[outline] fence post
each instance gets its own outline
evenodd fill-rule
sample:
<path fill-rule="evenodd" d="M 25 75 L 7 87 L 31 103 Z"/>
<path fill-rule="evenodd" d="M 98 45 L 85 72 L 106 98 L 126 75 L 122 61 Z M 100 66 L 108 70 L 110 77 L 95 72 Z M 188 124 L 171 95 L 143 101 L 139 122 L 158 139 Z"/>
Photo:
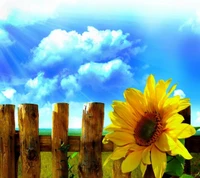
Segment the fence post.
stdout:
<path fill-rule="evenodd" d="M 78 169 L 78 173 L 80 178 L 101 178 L 103 177 L 102 166 L 102 156 L 101 152 L 102 148 L 102 134 L 104 118 L 104 104 L 102 103 L 97 103 L 93 102 L 95 103 L 88 103 L 84 105 L 82 120 L 82 130 L 80 147 L 79 160 Z"/>
<path fill-rule="evenodd" d="M 121 169 L 121 165 L 124 158 L 121 158 L 121 159 L 113 161 L 113 162 L 112 177 L 115 178 L 131 178 L 131 172 L 127 173 L 122 173 Z"/>
<path fill-rule="evenodd" d="M 66 146 L 68 143 L 68 119 L 69 111 L 68 113 L 69 107 L 70 106 L 66 103 L 57 103 L 55 104 L 54 105 L 52 119 L 52 177 L 54 178 L 58 178 L 62 177 L 63 178 L 67 178 L 68 176 L 68 164 L 66 152 L 64 154 L 64 152 L 60 150 L 61 144 L 63 144 Z"/>
<path fill-rule="evenodd" d="M 22 163 L 22 177 L 27 178 L 39 178 L 40 176 L 40 170 L 41 166 L 40 159 L 40 148 L 38 128 L 39 123 L 38 118 L 39 117 L 38 110 L 38 105 L 34 104 L 20 104 L 18 110 L 18 116 L 19 130 L 20 148 L 20 152 Z"/>
<path fill-rule="evenodd" d="M 185 109 L 181 111 L 180 112 L 180 113 L 184 118 L 185 119 L 184 122 L 185 123 L 191 124 L 191 106 L 190 106 Z M 192 173 L 191 172 L 191 164 L 190 160 L 185 160 L 184 172 L 188 174 Z M 189 142 L 189 139 L 185 139 L 185 146 L 189 151 L 191 147 L 192 146 Z"/>
<path fill-rule="evenodd" d="M 0 178 L 6 178 L 4 177 L 11 178 L 15 178 L 16 173 L 15 170 L 15 127 L 14 114 L 15 106 L 13 105 L 0 105 Z"/>

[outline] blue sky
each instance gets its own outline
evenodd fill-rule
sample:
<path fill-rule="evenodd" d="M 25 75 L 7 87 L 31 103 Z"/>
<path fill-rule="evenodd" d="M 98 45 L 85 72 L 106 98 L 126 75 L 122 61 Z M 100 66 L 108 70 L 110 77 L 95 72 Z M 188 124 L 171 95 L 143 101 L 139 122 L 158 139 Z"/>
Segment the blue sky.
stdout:
<path fill-rule="evenodd" d="M 143 91 L 147 76 L 151 73 L 155 75 L 156 80 L 173 78 L 172 84 L 178 83 L 177 89 L 173 94 L 191 98 L 192 108 L 192 125 L 200 125 L 200 80 L 200 2 L 194 0 L 177 2 L 170 0 L 166 1 L 154 0 L 148 1 L 124 0 L 114 1 L 96 0 L 91 2 L 87 0 L 23 0 L 19 1 L 11 0 L 1 0 L 0 7 L 0 103 L 17 105 L 21 103 L 34 103 L 39 105 L 40 119 L 40 128 L 51 127 L 51 116 L 52 104 L 58 102 L 68 102 L 70 106 L 70 127 L 81 127 L 82 110 L 84 103 L 96 101 L 105 103 L 105 125 L 110 123 L 108 113 L 111 109 L 112 100 L 123 100 L 123 92 L 126 88 L 133 87 Z"/>

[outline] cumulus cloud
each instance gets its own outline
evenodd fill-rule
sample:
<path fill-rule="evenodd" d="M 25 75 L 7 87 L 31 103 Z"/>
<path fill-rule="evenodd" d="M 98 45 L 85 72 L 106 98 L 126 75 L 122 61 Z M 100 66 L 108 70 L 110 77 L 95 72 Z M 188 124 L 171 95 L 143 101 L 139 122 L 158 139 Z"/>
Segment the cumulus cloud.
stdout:
<path fill-rule="evenodd" d="M 66 96 L 69 97 L 74 96 L 75 92 L 80 91 L 80 89 L 81 89 L 76 77 L 77 76 L 70 75 L 62 79 L 60 83 L 62 88 L 62 89 L 66 91 Z"/>
<path fill-rule="evenodd" d="M 28 98 L 34 101 L 41 101 L 42 98 L 52 95 L 50 94 L 57 89 L 57 85 L 58 79 L 56 75 L 54 78 L 46 78 L 44 77 L 44 73 L 39 73 L 35 78 L 31 79 L 28 80 L 25 84 L 26 94 L 24 95 L 26 99 L 27 98 Z"/>
<path fill-rule="evenodd" d="M 195 17 L 190 18 L 184 23 L 179 27 L 179 31 L 190 30 L 195 34 L 200 34 L 200 12 L 197 12 Z"/>
<path fill-rule="evenodd" d="M 16 90 L 12 88 L 8 88 L 3 91 L 2 92 L 3 95 L 8 99 L 12 99 L 14 95 L 16 92 Z"/>
<path fill-rule="evenodd" d="M 174 96 L 175 96 L 179 95 L 181 99 L 182 98 L 185 98 L 186 95 L 185 94 L 183 91 L 184 90 L 178 89 L 174 91 Z"/>
<path fill-rule="evenodd" d="M 110 89 L 131 85 L 133 81 L 133 75 L 130 71 L 131 67 L 123 62 L 123 61 L 119 59 L 115 59 L 110 61 L 106 63 L 97 63 L 93 62 L 87 63 L 79 67 L 78 74 L 79 82 L 83 85 L 91 86 L 94 89 L 99 89 L 97 90 L 106 89 Z"/>
<path fill-rule="evenodd" d="M 70 0 L 69 1 L 63 0 L 41 0 L 43 1 L 37 0 L 18 0 L 16 3 L 16 0 L 1 0 L 0 7 L 0 21 L 11 24 L 15 26 L 18 26 L 31 25 L 37 22 L 46 20 L 50 18 L 54 18 L 58 15 L 59 11 L 58 9 L 64 5 L 68 5 L 74 1 Z"/>
<path fill-rule="evenodd" d="M 58 29 L 54 30 L 45 38 L 44 38 L 36 48 L 32 50 L 33 54 L 32 66 L 41 67 L 54 66 L 61 65 L 61 64 L 68 68 L 73 69 L 71 68 L 78 70 L 79 66 L 87 62 L 93 61 L 94 62 L 106 62 L 115 58 L 119 57 L 122 59 L 129 59 L 135 55 L 139 53 L 144 51 L 146 47 L 139 47 L 139 43 L 135 44 L 134 42 L 128 40 L 127 37 L 130 35 L 127 33 L 124 34 L 121 30 L 99 30 L 93 27 L 89 26 L 87 30 L 81 34 L 80 34 L 75 31 L 71 31 L 67 32 L 68 31 Z"/>
<path fill-rule="evenodd" d="M 6 47 L 13 44 L 13 41 L 10 39 L 9 34 L 8 32 L 3 29 L 0 28 L 0 48 L 1 46 Z"/>

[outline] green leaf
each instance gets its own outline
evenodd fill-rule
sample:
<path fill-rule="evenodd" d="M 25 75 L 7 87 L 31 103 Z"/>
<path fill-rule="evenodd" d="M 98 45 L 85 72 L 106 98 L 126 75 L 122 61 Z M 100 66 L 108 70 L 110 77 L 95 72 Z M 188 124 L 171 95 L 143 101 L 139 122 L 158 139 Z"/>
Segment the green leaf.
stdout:
<path fill-rule="evenodd" d="M 74 158 L 78 153 L 79 152 L 73 152 L 75 153 L 71 154 L 70 158 Z"/>
<path fill-rule="evenodd" d="M 196 131 L 199 129 L 200 129 L 200 127 L 194 127 Z"/>
<path fill-rule="evenodd" d="M 184 174 L 179 178 L 194 178 L 192 175 Z"/>
<path fill-rule="evenodd" d="M 174 157 L 168 155 L 167 158 L 167 165 L 166 170 L 165 172 L 170 175 L 175 176 L 179 176 L 179 177 L 183 174 L 184 168 L 184 163 L 185 161 L 183 157 L 179 155 L 175 156 L 172 156 Z"/>

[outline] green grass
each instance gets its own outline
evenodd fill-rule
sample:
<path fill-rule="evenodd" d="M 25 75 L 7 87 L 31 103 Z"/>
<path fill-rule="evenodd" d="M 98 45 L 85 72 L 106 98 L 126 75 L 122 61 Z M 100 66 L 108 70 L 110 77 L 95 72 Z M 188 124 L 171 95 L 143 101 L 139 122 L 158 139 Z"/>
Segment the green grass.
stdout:
<path fill-rule="evenodd" d="M 41 152 L 41 178 L 51 178 L 52 176 L 52 156 L 51 152 Z M 198 153 L 193 153 L 193 158 L 191 161 L 191 167 L 192 175 L 196 178 L 200 178 L 200 154 Z M 111 161 L 104 167 L 103 168 L 103 177 L 106 178 L 111 178 L 112 176 L 112 163 Z M 69 163 L 74 166 L 72 169 L 73 173 L 75 174 L 75 178 L 78 178 L 78 173 L 77 169 L 78 163 L 78 155 L 76 155 L 76 157 L 72 159 L 69 160 Z M 81 134 L 80 131 L 82 130 L 78 129 L 72 129 L 70 130 L 69 131 L 69 135 L 78 136 L 82 135 Z M 43 129 L 41 130 L 40 131 L 40 135 L 49 135 L 51 134 L 51 130 L 49 129 Z M 132 178 L 140 178 L 141 176 L 140 172 L 141 171 L 137 170 L 136 171 L 132 173 Z M 103 163 L 110 153 L 104 152 L 102 154 L 102 163 Z M 18 177 L 21 178 L 22 178 L 21 173 L 21 162 L 19 158 L 19 162 Z M 69 153 L 69 155 L 71 154 L 73 153 Z"/>
<path fill-rule="evenodd" d="M 51 178 L 52 176 L 52 157 L 51 152 L 41 152 L 41 178 Z M 192 175 L 196 178 L 200 178 L 200 154 L 193 153 L 193 158 L 191 162 L 192 168 Z M 103 172 L 104 178 L 111 178 L 112 172 L 112 163 L 111 161 L 104 167 L 103 168 Z M 69 163 L 74 166 L 72 169 L 73 173 L 75 174 L 75 178 L 78 178 L 78 173 L 77 169 L 78 163 L 78 155 L 76 155 L 76 157 L 72 159 L 69 160 Z M 139 170 L 137 170 L 133 173 L 132 174 L 132 178 L 140 178 L 140 174 Z M 22 178 L 21 173 L 21 162 L 19 158 L 19 162 L 18 177 L 21 178 Z M 104 152 L 102 154 L 102 162 L 104 162 L 104 161 L 110 153 Z M 69 153 L 69 155 L 71 154 L 73 153 Z"/>

